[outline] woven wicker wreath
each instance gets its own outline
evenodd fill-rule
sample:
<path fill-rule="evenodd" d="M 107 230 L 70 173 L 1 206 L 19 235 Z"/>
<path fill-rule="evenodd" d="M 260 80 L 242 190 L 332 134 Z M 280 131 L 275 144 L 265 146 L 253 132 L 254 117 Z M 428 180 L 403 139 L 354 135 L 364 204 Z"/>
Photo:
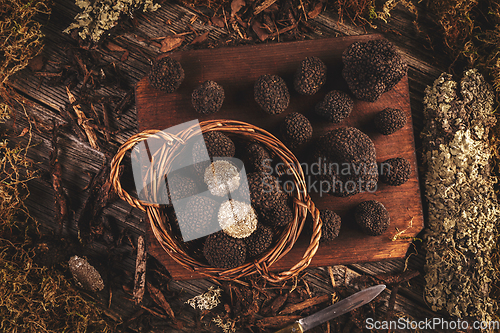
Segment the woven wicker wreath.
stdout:
<path fill-rule="evenodd" d="M 296 276 L 309 265 L 319 246 L 322 223 L 317 209 L 308 194 L 304 175 L 299 162 L 290 150 L 276 137 L 264 130 L 248 123 L 232 120 L 211 120 L 199 122 L 199 126 L 190 127 L 173 136 L 159 130 L 146 130 L 129 138 L 120 148 L 111 163 L 111 170 L 110 179 L 116 193 L 129 204 L 146 212 L 153 232 L 160 245 L 174 260 L 187 269 L 216 279 L 231 280 L 258 273 L 271 282 L 280 282 Z M 292 194 L 294 218 L 280 233 L 276 242 L 266 251 L 257 258 L 241 266 L 230 269 L 215 268 L 199 261 L 187 254 L 181 241 L 171 233 L 171 229 L 165 225 L 160 206 L 156 204 L 148 204 L 130 196 L 121 186 L 119 175 L 120 165 L 126 153 L 138 143 L 151 138 L 161 138 L 167 142 L 161 152 L 160 163 L 161 174 L 167 174 L 172 161 L 182 150 L 184 143 L 194 136 L 200 134 L 200 128 L 203 133 L 214 131 L 222 132 L 230 137 L 236 137 L 243 140 L 257 142 L 264 146 L 284 163 L 285 168 L 296 185 Z M 308 211 L 312 214 L 313 229 L 309 245 L 305 251 L 300 261 L 286 271 L 275 273 L 270 271 L 273 264 L 287 254 L 295 244 L 303 228 Z"/>

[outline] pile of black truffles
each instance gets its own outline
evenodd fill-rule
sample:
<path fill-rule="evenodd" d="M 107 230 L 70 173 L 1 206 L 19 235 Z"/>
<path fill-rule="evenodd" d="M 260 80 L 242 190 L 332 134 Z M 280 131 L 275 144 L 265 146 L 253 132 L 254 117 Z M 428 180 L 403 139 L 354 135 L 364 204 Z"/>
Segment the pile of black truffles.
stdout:
<path fill-rule="evenodd" d="M 192 144 L 192 156 L 195 169 L 203 169 L 201 185 L 183 174 L 173 174 L 168 178 L 170 196 L 174 199 L 175 215 L 168 217 L 174 231 L 180 232 L 187 250 L 192 250 L 192 244 L 203 243 L 202 254 L 192 253 L 194 255 L 202 255 L 212 267 L 229 269 L 240 266 L 248 259 L 254 259 L 270 248 L 276 233 L 294 220 L 294 214 L 291 208 L 289 196 L 282 188 L 277 178 L 272 175 L 270 154 L 265 147 L 257 143 L 248 143 L 241 145 L 239 141 L 235 142 L 228 136 L 218 131 L 205 132 L 202 141 Z M 237 165 L 231 157 L 238 157 L 236 147 L 247 149 L 252 153 L 253 159 L 243 158 L 245 164 Z M 241 173 L 243 167 L 248 167 L 249 173 Z M 203 153 L 203 144 L 209 153 Z"/>
<path fill-rule="evenodd" d="M 153 64 L 148 77 L 150 84 L 155 88 L 170 93 L 176 91 L 179 87 L 183 81 L 185 76 L 184 71 L 180 63 L 176 60 L 172 58 L 167 56 L 162 58 Z"/>
<path fill-rule="evenodd" d="M 191 239 L 203 245 L 202 253 L 195 254 L 204 257 L 211 267 L 230 269 L 243 265 L 247 260 L 253 260 L 270 248 L 277 234 L 296 219 L 287 186 L 282 187 L 278 178 L 272 174 L 277 166 L 268 148 L 269 143 L 250 142 L 217 131 L 203 132 L 203 138 L 189 145 L 188 164 L 192 174 L 172 174 L 167 180 L 167 194 L 176 211 L 172 216 L 168 215 L 173 230 L 181 234 L 188 250 Z M 342 75 L 350 91 L 331 90 L 319 98 L 303 96 L 317 94 L 327 81 L 327 67 L 321 59 L 312 55 L 302 60 L 293 74 L 292 98 L 310 98 L 320 102 L 310 105 L 311 120 L 338 124 L 350 117 L 356 100 L 373 102 L 396 85 L 406 75 L 407 66 L 391 42 L 379 39 L 352 43 L 342 54 Z M 309 166 L 317 165 L 319 172 L 313 173 L 321 185 L 320 191 L 343 197 L 376 190 L 378 179 L 391 186 L 399 186 L 408 181 L 411 174 L 410 161 L 400 157 L 388 159 L 377 166 L 375 146 L 370 137 L 357 128 L 344 126 L 333 129 L 315 140 L 308 151 Z M 310 121 L 304 114 L 297 112 L 281 115 L 290 105 L 290 93 L 284 78 L 274 74 L 266 74 L 258 77 L 253 86 L 253 97 L 258 106 L 269 115 L 274 115 L 279 121 L 275 129 L 285 145 L 291 149 L 302 147 L 312 141 L 313 127 Z M 382 203 L 374 200 L 360 202 L 354 209 L 354 219 L 364 233 L 375 236 L 385 233 L 390 223 L 389 213 Z M 168 56 L 154 63 L 148 76 L 151 87 L 168 92 L 176 92 L 184 78 L 184 72 L 180 63 Z M 206 80 L 192 91 L 191 103 L 196 113 L 209 115 L 220 111 L 225 98 L 224 88 L 215 81 Z M 407 122 L 405 111 L 388 106 L 373 117 L 373 126 L 380 134 L 390 135 L 403 128 Z M 319 214 L 322 221 L 321 244 L 329 243 L 338 237 L 342 222 L 341 217 L 332 210 L 322 209 Z M 166 209 L 174 210 L 170 204 Z M 236 163 L 238 158 L 242 164 Z"/>
<path fill-rule="evenodd" d="M 376 236 L 381 234 L 386 231 L 390 223 L 390 218 L 389 214 L 387 210 L 383 204 L 375 200 L 370 200 L 362 202 L 356 206 L 355 211 L 355 220 L 362 230 L 364 232 L 369 235 Z"/>
<path fill-rule="evenodd" d="M 357 99 L 373 102 L 379 98 L 383 93 L 388 91 L 394 87 L 406 74 L 407 70 L 407 66 L 400 55 L 389 41 L 382 39 L 378 39 L 365 42 L 356 42 L 350 45 L 343 53 L 342 58 L 344 66 L 341 72 L 351 91 Z"/>

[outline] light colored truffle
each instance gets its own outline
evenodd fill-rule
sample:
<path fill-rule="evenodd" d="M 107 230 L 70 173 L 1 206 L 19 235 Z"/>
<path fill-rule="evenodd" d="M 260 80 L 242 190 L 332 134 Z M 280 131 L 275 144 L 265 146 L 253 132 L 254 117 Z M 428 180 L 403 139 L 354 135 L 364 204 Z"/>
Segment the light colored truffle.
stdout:
<path fill-rule="evenodd" d="M 204 176 L 204 180 L 207 185 L 210 192 L 213 195 L 221 197 L 228 194 L 232 192 L 238 188 L 240 184 L 240 177 L 238 168 L 232 163 L 228 161 L 224 160 L 217 160 L 212 163 L 205 171 Z"/>
<path fill-rule="evenodd" d="M 223 231 L 228 235 L 235 238 L 244 238 L 249 236 L 257 229 L 257 216 L 253 208 L 249 204 L 234 200 L 228 200 L 220 206 L 218 216 L 219 224 Z"/>

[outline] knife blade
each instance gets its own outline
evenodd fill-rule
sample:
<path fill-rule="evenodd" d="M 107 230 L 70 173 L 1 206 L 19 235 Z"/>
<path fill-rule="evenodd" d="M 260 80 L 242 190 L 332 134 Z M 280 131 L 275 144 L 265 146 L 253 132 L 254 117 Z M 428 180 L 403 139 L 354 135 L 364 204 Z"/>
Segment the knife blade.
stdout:
<path fill-rule="evenodd" d="M 381 285 L 373 286 L 356 293 L 328 307 L 307 317 L 300 319 L 293 324 L 278 331 L 275 333 L 301 333 L 319 325 L 327 321 L 349 312 L 352 310 L 370 302 L 383 291 L 387 287 L 382 284 Z"/>

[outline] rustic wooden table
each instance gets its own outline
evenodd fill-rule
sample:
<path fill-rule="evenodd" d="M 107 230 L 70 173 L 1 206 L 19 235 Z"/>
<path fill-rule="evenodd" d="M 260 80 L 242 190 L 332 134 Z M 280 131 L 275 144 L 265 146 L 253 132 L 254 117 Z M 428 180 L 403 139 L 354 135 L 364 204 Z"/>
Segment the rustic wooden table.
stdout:
<path fill-rule="evenodd" d="M 435 28 L 424 7 L 419 8 L 418 27 L 413 23 L 415 16 L 397 6 L 387 23 L 376 21 L 377 27 L 360 27 L 344 22 L 339 22 L 337 14 L 331 11 L 325 11 L 315 18 L 308 21 L 311 31 L 300 34 L 307 39 L 313 39 L 370 33 L 379 33 L 396 45 L 409 65 L 408 76 L 411 108 L 418 159 L 419 155 L 419 133 L 422 128 L 422 100 L 426 86 L 447 69 L 446 61 L 430 47 L 428 37 L 435 33 Z M 53 193 L 49 177 L 49 156 L 51 149 L 51 134 L 47 131 L 53 120 L 63 121 L 60 110 L 66 107 L 69 98 L 63 85 L 52 86 L 28 69 L 18 74 L 13 81 L 14 88 L 30 102 L 26 111 L 18 109 L 16 123 L 17 133 L 29 125 L 26 116 L 38 123 L 33 130 L 32 145 L 28 155 L 42 172 L 42 177 L 29 183 L 31 193 L 26 203 L 32 216 L 38 220 L 43 230 L 55 229 Z M 166 3 L 155 13 L 140 14 L 134 31 L 114 37 L 112 41 L 130 52 L 125 62 L 120 60 L 124 52 L 100 51 L 103 61 L 117 64 L 122 70 L 128 82 L 133 85 L 143 78 L 149 69 L 150 63 L 160 52 L 157 44 L 145 41 L 145 37 L 154 38 L 185 32 L 188 24 L 199 34 L 208 33 L 208 40 L 198 45 L 189 45 L 195 34 L 186 34 L 186 40 L 179 50 L 212 47 L 234 37 L 227 29 L 206 24 L 202 15 L 196 10 L 172 2 Z M 405 268 L 417 270 L 422 274 L 400 288 L 394 311 L 408 315 L 416 321 L 441 316 L 430 311 L 422 297 L 424 284 L 424 252 L 419 242 L 410 247 L 407 255 L 408 259 L 388 260 L 380 262 L 341 265 L 333 267 L 336 283 L 340 285 L 347 283 L 355 276 L 402 272 Z M 59 143 L 60 157 L 63 167 L 63 183 L 68 193 L 75 216 L 81 207 L 86 185 L 90 181 L 91 175 L 97 173 L 105 161 L 105 153 L 92 148 L 67 129 L 62 129 Z M 70 1 L 56 0 L 50 20 L 45 22 L 46 46 L 43 54 L 47 60 L 44 70 L 49 71 L 65 60 L 65 52 L 74 42 L 70 37 L 62 32 L 71 22 L 79 9 Z M 144 214 L 137 209 L 131 209 L 125 202 L 118 200 L 106 207 L 103 213 L 115 218 L 118 229 L 127 229 L 134 245 L 138 236 L 145 234 L 147 226 Z M 194 321 L 195 311 L 182 304 L 187 299 L 206 291 L 214 282 L 207 279 L 186 281 L 170 281 L 170 290 L 183 291 L 177 305 L 186 310 L 179 313 L 180 318 L 189 323 Z M 121 117 L 114 119 L 114 127 L 123 130 L 114 135 L 108 149 L 112 153 L 133 134 L 138 132 L 136 108 L 134 104 Z M 307 268 L 304 278 L 314 291 L 333 292 L 327 267 Z M 135 269 L 135 249 L 129 244 L 119 247 L 123 260 L 109 263 L 115 270 L 130 278 Z M 124 300 L 125 294 L 117 287 L 109 311 L 125 318 L 135 311 L 132 303 Z M 110 248 L 96 241 L 85 250 L 85 254 L 98 258 L 105 263 Z M 77 230 L 73 218 L 66 231 L 74 236 Z M 103 94 L 125 94 L 105 89 L 99 92 Z M 389 300 L 390 290 L 386 290 L 382 297 Z M 27 137 L 19 137 L 17 141 L 26 143 Z M 186 325 L 183 331 L 197 331 Z M 273 43 L 278 41 L 276 37 L 265 42 Z M 173 327 L 164 330 L 174 332 Z"/>

